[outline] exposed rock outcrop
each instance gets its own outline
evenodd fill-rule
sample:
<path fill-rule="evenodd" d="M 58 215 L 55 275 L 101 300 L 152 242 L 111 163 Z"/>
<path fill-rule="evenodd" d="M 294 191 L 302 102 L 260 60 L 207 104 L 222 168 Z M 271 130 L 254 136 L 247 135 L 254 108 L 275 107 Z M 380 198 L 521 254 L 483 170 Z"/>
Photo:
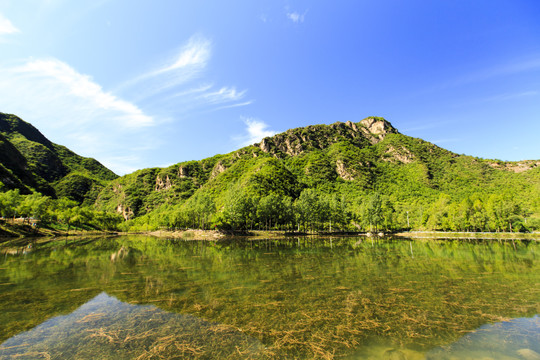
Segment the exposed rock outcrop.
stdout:
<path fill-rule="evenodd" d="M 386 151 L 385 154 L 387 154 L 391 156 L 387 158 L 383 158 L 384 161 L 394 162 L 399 162 L 405 164 L 411 163 L 414 159 L 414 155 L 410 152 L 410 150 L 402 146 L 397 149 L 390 145 Z"/>
<path fill-rule="evenodd" d="M 363 119 L 360 123 L 362 131 L 372 144 L 377 143 L 385 138 L 387 134 L 394 133 L 398 133 L 397 129 L 394 128 L 386 119 L 380 118 L 368 117 L 370 118 Z"/>
<path fill-rule="evenodd" d="M 155 191 L 167 190 L 171 188 L 172 186 L 172 184 L 168 175 L 167 175 L 165 179 L 162 178 L 158 175 L 156 178 Z"/>
<path fill-rule="evenodd" d="M 115 183 L 112 185 L 113 187 L 112 189 L 114 193 L 119 194 L 122 192 L 122 188 L 123 188 L 121 184 L 117 183 Z"/>
<path fill-rule="evenodd" d="M 211 179 L 215 178 L 218 175 L 226 170 L 226 168 L 221 161 L 218 161 L 215 165 L 211 173 L 210 178 Z"/>
<path fill-rule="evenodd" d="M 118 204 L 116 211 L 123 216 L 123 217 L 126 221 L 133 217 L 134 216 L 134 212 L 129 208 L 129 206 L 124 207 L 122 204 Z"/>
<path fill-rule="evenodd" d="M 341 141 L 347 141 L 359 147 L 362 147 L 374 144 L 384 139 L 387 134 L 398 132 L 389 122 L 381 118 L 367 118 L 358 123 L 354 123 L 348 120 L 346 123 L 338 122 L 328 125 L 314 125 L 301 128 L 291 129 L 279 134 L 263 139 L 260 143 L 256 144 L 263 152 L 270 153 L 276 157 L 291 156 L 297 156 L 307 151 L 315 149 L 324 149 L 332 145 Z"/>
<path fill-rule="evenodd" d="M 487 164 L 490 166 L 497 169 L 503 169 L 501 170 L 511 171 L 515 173 L 522 173 L 540 166 L 540 161 L 530 160 L 524 160 L 526 161 L 510 162 L 494 162 Z"/>
<path fill-rule="evenodd" d="M 344 161 L 338 160 L 337 159 L 336 166 L 336 171 L 339 176 L 343 179 L 347 181 L 351 181 L 355 180 L 354 176 L 350 173 L 343 162 Z"/>
<path fill-rule="evenodd" d="M 185 178 L 190 176 L 187 168 L 182 166 L 179 166 L 178 171 L 178 177 L 181 178 Z"/>

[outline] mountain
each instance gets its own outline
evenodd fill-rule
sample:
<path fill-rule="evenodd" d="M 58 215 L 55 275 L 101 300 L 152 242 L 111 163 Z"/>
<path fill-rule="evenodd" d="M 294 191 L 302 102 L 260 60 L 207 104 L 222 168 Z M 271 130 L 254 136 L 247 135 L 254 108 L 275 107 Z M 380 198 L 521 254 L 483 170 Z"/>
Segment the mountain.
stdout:
<path fill-rule="evenodd" d="M 517 230 L 540 229 L 540 160 L 506 162 L 456 154 L 423 140 L 402 134 L 384 118 L 369 117 L 358 122 L 342 122 L 291 129 L 230 153 L 196 161 L 187 161 L 165 168 L 147 168 L 119 177 L 95 160 L 79 156 L 63 146 L 52 143 L 34 127 L 16 116 L 0 113 L 0 191 L 19 189 L 24 195 L 36 191 L 54 197 L 72 199 L 94 210 L 121 214 L 128 221 L 126 228 L 143 229 L 164 227 L 196 227 L 221 226 L 235 229 L 252 227 L 322 229 L 359 227 L 363 229 L 382 227 L 389 229 L 413 228 L 418 229 L 513 231 Z"/>
<path fill-rule="evenodd" d="M 100 191 L 109 181 L 116 179 L 117 175 L 94 159 L 80 156 L 63 146 L 52 143 L 36 128 L 15 115 L 0 113 L 0 190 L 20 189 L 21 193 L 26 194 L 36 191 L 52 197 L 67 197 L 80 203 L 92 204 Z"/>
<path fill-rule="evenodd" d="M 101 209 L 121 212 L 126 219 L 155 214 L 162 219 L 184 206 L 194 206 L 198 199 L 211 198 L 217 214 L 221 214 L 232 196 L 245 194 L 259 199 L 270 194 L 296 200 L 305 189 L 312 189 L 321 194 L 333 194 L 358 207 L 371 193 L 381 194 L 393 203 L 393 209 L 401 218 L 401 223 L 407 223 L 410 210 L 421 222 L 429 207 L 433 212 L 437 201 L 459 203 L 465 201 L 473 204 L 476 198 L 487 204 L 489 196 L 500 196 L 518 202 L 522 209 L 530 214 L 540 214 L 540 161 L 507 162 L 496 160 L 487 160 L 453 153 L 423 140 L 403 135 L 384 118 L 370 117 L 358 122 L 337 122 L 330 125 L 317 125 L 291 129 L 225 155 L 219 155 L 198 161 L 190 161 L 164 168 L 143 169 L 111 181 L 97 197 L 96 205 Z"/>

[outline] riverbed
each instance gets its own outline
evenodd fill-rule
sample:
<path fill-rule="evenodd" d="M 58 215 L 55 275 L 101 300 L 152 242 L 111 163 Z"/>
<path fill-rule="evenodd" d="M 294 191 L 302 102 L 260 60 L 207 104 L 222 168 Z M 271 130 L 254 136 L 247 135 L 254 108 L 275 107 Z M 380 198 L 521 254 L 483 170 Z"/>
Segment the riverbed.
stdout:
<path fill-rule="evenodd" d="M 140 236 L 122 236 L 102 238 L 68 238 L 4 243 L 0 248 L 0 359 L 275 359 L 468 359 L 534 359 L 540 356 L 540 247 L 539 242 L 524 240 L 469 240 L 345 237 L 334 238 L 240 239 L 190 241 Z"/>

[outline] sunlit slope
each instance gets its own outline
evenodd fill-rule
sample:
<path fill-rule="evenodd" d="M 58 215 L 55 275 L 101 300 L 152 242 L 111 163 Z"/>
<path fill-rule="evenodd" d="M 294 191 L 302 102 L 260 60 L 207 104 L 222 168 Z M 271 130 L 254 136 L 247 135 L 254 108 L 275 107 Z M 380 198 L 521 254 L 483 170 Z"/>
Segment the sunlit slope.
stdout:
<path fill-rule="evenodd" d="M 323 193 L 334 193 L 345 196 L 354 202 L 375 191 L 390 196 L 395 203 L 418 202 L 433 203 L 442 196 L 447 196 L 453 201 L 458 201 L 474 194 L 505 194 L 516 198 L 522 205 L 532 209 L 539 207 L 540 189 L 540 161 L 506 162 L 495 160 L 487 160 L 453 153 L 428 142 L 402 134 L 383 118 L 371 117 L 358 122 L 336 123 L 329 125 L 317 125 L 294 129 L 263 139 L 260 143 L 245 147 L 225 155 L 219 155 L 199 161 L 184 162 L 165 168 L 144 169 L 111 181 L 99 195 L 96 203 L 100 208 L 122 212 L 126 218 L 138 217 L 164 206 L 180 206 L 191 201 L 199 195 L 206 194 L 212 198 L 218 212 L 223 206 L 227 193 L 238 192 L 262 196 L 270 193 L 297 198 L 303 189 L 312 188 Z"/>

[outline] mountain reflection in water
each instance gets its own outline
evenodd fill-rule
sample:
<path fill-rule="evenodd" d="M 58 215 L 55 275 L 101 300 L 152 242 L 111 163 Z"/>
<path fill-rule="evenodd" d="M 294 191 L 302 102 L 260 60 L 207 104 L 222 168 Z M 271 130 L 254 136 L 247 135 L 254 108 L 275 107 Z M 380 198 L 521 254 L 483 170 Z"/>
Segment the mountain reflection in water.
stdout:
<path fill-rule="evenodd" d="M 0 244 L 0 325 L 0 359 L 68 358 L 76 353 L 78 359 L 165 358 L 233 358 L 304 359 L 321 358 L 382 359 L 472 359 L 482 340 L 491 353 L 482 352 L 482 358 L 498 358 L 493 354 L 504 354 L 509 359 L 532 360 L 540 350 L 533 345 L 539 334 L 536 314 L 540 314 L 540 243 L 533 241 L 498 241 L 373 239 L 347 238 L 304 238 L 246 241 L 180 241 L 132 236 L 100 239 L 39 240 L 32 244 L 32 252 L 24 251 L 26 244 L 12 243 Z M 488 336 L 490 326 L 520 335 L 505 338 Z M 525 320 L 507 320 L 532 317 L 533 325 Z"/>
<path fill-rule="evenodd" d="M 190 315 L 169 313 L 150 305 L 138 305 L 126 304 L 103 292 L 70 314 L 50 319 L 31 330 L 14 336 L 0 345 L 0 359 L 170 359 L 199 357 L 206 358 L 231 358 L 231 354 L 237 354 L 239 358 L 257 358 L 264 346 L 257 340 L 246 335 L 230 326 L 205 321 Z"/>

